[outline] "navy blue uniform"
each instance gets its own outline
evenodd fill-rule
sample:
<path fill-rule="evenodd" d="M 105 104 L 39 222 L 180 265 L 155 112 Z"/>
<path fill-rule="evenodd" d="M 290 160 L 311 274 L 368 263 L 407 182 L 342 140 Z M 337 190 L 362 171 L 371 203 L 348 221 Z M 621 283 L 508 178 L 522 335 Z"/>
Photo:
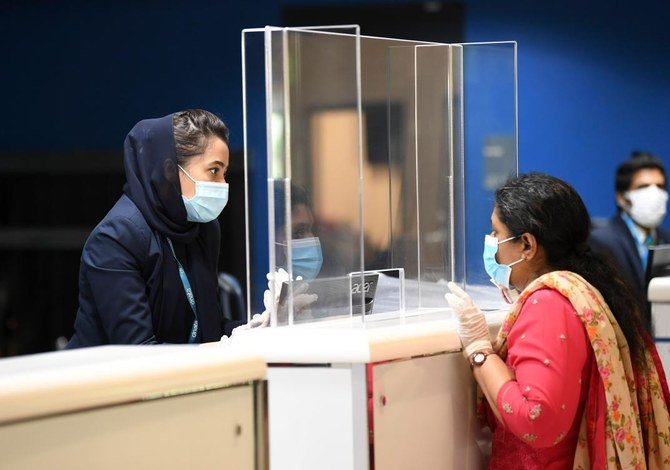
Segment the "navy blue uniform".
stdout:
<path fill-rule="evenodd" d="M 171 115 L 161 118 L 141 121 L 129 132 L 124 145 L 124 162 L 127 182 L 124 188 L 124 194 L 90 235 L 83 249 L 79 279 L 79 307 L 75 322 L 75 332 L 67 348 L 112 344 L 187 343 L 194 317 L 178 273 L 178 268 L 167 241 L 168 237 L 172 240 L 176 254 L 185 270 L 194 292 L 199 319 L 200 334 L 198 340 L 202 342 L 217 341 L 239 323 L 224 321 L 217 293 L 217 264 L 220 242 L 220 230 L 218 221 L 202 224 L 188 222 L 180 190 Z"/>

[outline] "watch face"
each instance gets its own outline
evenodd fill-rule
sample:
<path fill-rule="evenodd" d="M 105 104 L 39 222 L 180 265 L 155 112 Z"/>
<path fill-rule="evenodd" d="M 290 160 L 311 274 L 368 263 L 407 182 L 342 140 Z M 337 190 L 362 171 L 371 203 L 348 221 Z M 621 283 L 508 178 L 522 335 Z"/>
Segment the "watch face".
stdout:
<path fill-rule="evenodd" d="M 480 365 L 484 362 L 486 358 L 486 354 L 482 352 L 478 352 L 473 355 L 472 362 L 475 365 Z"/>

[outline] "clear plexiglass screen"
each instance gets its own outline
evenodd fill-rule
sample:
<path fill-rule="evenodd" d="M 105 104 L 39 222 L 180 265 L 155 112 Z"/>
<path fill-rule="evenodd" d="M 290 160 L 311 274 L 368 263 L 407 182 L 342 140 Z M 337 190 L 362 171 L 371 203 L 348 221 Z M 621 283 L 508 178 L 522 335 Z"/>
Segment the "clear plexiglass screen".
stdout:
<path fill-rule="evenodd" d="M 484 298 L 499 299 L 480 262 L 484 236 L 488 231 L 494 189 L 517 171 L 516 124 L 516 43 L 440 44 L 361 36 L 356 26 L 307 29 L 270 27 L 242 32 L 247 222 L 248 303 L 250 316 L 263 310 L 263 292 L 269 288 L 276 301 L 272 314 L 273 326 L 361 316 L 364 320 L 447 308 L 444 295 L 448 280 L 464 284 Z M 280 280 L 268 283 L 266 273 L 287 272 Z"/>

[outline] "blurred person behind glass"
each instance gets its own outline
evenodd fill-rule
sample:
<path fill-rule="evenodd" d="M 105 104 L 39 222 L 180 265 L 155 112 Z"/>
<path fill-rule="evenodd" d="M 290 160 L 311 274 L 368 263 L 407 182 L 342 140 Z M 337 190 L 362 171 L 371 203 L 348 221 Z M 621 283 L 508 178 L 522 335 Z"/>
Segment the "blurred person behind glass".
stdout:
<path fill-rule="evenodd" d="M 320 273 L 323 262 L 323 256 L 319 237 L 315 235 L 314 219 L 310 197 L 306 189 L 299 185 L 291 183 L 290 190 L 291 224 L 290 233 L 293 279 L 300 278 L 306 280 L 315 279 Z M 276 211 L 275 220 L 275 238 L 277 249 L 277 267 L 288 271 L 287 260 L 287 240 L 283 209 Z M 275 203 L 282 207 L 285 196 L 285 190 L 278 186 L 275 190 Z"/>

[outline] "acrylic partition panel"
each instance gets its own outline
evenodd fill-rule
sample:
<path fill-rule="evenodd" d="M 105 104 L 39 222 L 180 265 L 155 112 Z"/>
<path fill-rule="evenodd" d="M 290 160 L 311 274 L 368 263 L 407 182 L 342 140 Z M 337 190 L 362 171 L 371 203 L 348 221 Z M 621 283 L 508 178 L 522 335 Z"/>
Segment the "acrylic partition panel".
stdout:
<path fill-rule="evenodd" d="M 348 315 L 350 311 L 349 273 L 363 271 L 361 224 L 360 139 L 360 95 L 359 44 L 356 28 L 348 28 L 348 34 L 292 29 L 268 28 L 246 32 L 246 39 L 262 37 L 260 45 L 264 50 L 265 116 L 257 114 L 255 119 L 265 121 L 267 148 L 266 155 L 267 177 L 265 190 L 248 185 L 249 207 L 262 207 L 263 192 L 267 198 L 267 264 L 249 262 L 251 272 L 273 272 L 283 269 L 296 281 L 270 284 L 280 305 L 272 317 L 272 324 L 279 325 L 311 321 L 330 316 Z M 263 286 L 257 289 L 248 289 L 255 295 L 262 294 Z M 254 118 L 248 114 L 244 120 L 248 125 Z M 253 56 L 245 45 L 246 57 Z M 256 280 L 261 276 L 252 274 L 249 279 Z M 252 143 L 247 141 L 247 156 Z"/>
<path fill-rule="evenodd" d="M 443 295 L 447 281 L 454 279 L 463 262 L 459 264 L 453 241 L 454 231 L 453 138 L 461 134 L 452 131 L 458 120 L 453 118 L 454 98 L 453 56 L 449 45 L 364 37 L 361 41 L 364 127 L 363 166 L 363 189 L 366 269 L 402 269 L 404 277 L 403 311 L 414 312 L 426 309 L 447 307 Z M 397 296 L 391 294 L 390 304 L 399 304 Z M 382 93 L 386 102 L 378 103 Z M 382 196 L 385 191 L 387 195 L 385 202 Z"/>
<path fill-rule="evenodd" d="M 494 59 L 482 49 L 472 53 L 474 45 L 449 45 L 360 36 L 354 26 L 335 29 L 266 28 L 243 33 L 245 104 L 245 153 L 247 173 L 248 222 L 249 306 L 259 305 L 265 285 L 265 273 L 285 269 L 294 281 L 271 284 L 279 304 L 272 316 L 272 325 L 294 324 L 336 317 L 354 317 L 362 314 L 369 320 L 379 313 L 390 314 L 447 308 L 443 296 L 447 280 L 463 283 L 470 264 L 467 226 L 471 219 L 465 208 L 479 192 L 465 193 L 470 181 L 466 177 L 479 171 L 465 163 L 469 122 L 475 132 L 488 132 L 487 109 L 470 106 L 479 115 L 467 120 L 467 91 L 495 93 L 492 86 L 469 72 L 467 64 L 476 65 L 479 73 L 491 73 L 510 46 L 492 45 Z"/>
<path fill-rule="evenodd" d="M 419 136 L 427 137 L 428 132 L 417 129 L 417 100 L 422 98 L 417 93 L 417 66 L 416 49 L 426 43 L 382 38 L 362 37 L 361 42 L 361 64 L 363 139 L 362 152 L 363 212 L 365 268 L 367 272 L 380 271 L 379 289 L 372 309 L 365 309 L 365 319 L 374 319 L 376 314 L 391 312 L 390 305 L 405 305 L 399 312 L 419 309 L 419 282 L 421 269 L 420 230 L 420 204 L 419 185 L 425 183 L 417 165 L 417 143 Z M 428 153 L 428 142 L 424 150 Z"/>
<path fill-rule="evenodd" d="M 266 274 L 268 270 L 268 261 L 269 257 L 268 242 L 269 237 L 268 224 L 267 160 L 268 150 L 266 112 L 266 78 L 264 45 L 265 41 L 265 33 L 242 31 L 242 39 L 243 107 L 245 163 L 246 251 L 246 264 L 247 270 L 246 288 L 248 315 L 263 312 L 263 293 L 267 286 Z"/>
<path fill-rule="evenodd" d="M 451 280 L 461 281 L 464 276 L 464 251 L 457 251 L 456 234 L 462 244 L 462 200 L 462 185 L 454 187 L 455 176 L 462 169 L 460 92 L 461 88 L 460 46 L 429 44 L 414 44 L 394 47 L 389 50 L 389 135 L 396 135 L 396 141 L 406 141 L 399 145 L 391 145 L 389 151 L 390 168 L 400 168 L 399 177 L 395 178 L 390 170 L 392 194 L 399 197 L 399 204 L 391 209 L 391 239 L 390 262 L 393 267 L 404 267 L 406 275 L 406 306 L 409 312 L 446 307 L 444 296 L 447 282 Z M 390 112 L 397 103 L 402 103 L 403 114 Z"/>
<path fill-rule="evenodd" d="M 463 184 L 465 245 L 463 250 L 466 257 L 466 287 L 483 309 L 499 308 L 501 300 L 498 290 L 491 284 L 483 266 L 482 255 L 485 235 L 491 231 L 490 218 L 494 205 L 494 193 L 509 177 L 517 175 L 518 167 L 517 130 L 517 76 L 516 43 L 512 42 L 466 44 L 462 45 L 463 147 L 464 177 L 456 181 Z"/>
<path fill-rule="evenodd" d="M 453 91 L 459 87 L 458 77 L 453 75 L 452 58 L 452 46 L 431 46 L 415 47 L 415 92 L 416 96 L 415 109 L 416 131 L 415 151 L 417 163 L 418 239 L 419 260 L 418 281 L 418 304 L 421 309 L 446 307 L 444 296 L 447 281 L 455 280 L 454 211 L 453 170 L 454 166 L 453 141 L 454 137 L 453 126 L 460 121 L 454 116 Z"/>

